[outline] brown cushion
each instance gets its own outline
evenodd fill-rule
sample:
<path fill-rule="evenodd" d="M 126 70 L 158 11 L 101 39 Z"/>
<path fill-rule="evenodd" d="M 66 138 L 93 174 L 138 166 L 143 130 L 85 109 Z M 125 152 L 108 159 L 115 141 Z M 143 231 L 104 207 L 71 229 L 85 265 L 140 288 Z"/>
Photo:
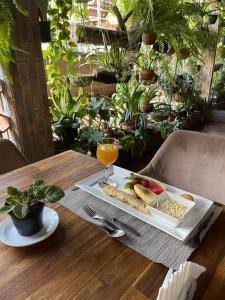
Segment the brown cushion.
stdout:
<path fill-rule="evenodd" d="M 179 130 L 170 135 L 161 147 L 147 167 L 143 169 L 140 173 L 150 176 L 177 187 L 200 195 L 217 202 L 225 204 L 225 137 L 203 133 Z"/>
<path fill-rule="evenodd" d="M 0 139 L 0 174 L 2 174 L 13 170 L 24 166 L 28 164 L 28 162 L 23 156 L 12 142 L 6 139 Z"/>

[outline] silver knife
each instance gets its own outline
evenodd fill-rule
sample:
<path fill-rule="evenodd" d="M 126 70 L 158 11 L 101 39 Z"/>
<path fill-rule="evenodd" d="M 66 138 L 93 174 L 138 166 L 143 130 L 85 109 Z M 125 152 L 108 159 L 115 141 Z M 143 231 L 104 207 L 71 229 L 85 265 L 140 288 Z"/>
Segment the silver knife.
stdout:
<path fill-rule="evenodd" d="M 115 218 L 111 218 L 111 219 L 109 218 L 111 221 L 118 225 L 124 230 L 126 230 L 135 235 L 139 237 L 142 235 L 135 229 L 131 226 Z"/>
<path fill-rule="evenodd" d="M 135 229 L 131 226 L 121 221 L 116 218 L 112 218 L 107 215 L 101 211 L 97 210 L 98 209 L 95 209 L 98 213 L 100 215 L 111 222 L 112 222 L 116 225 L 120 226 L 123 230 L 126 230 L 135 235 L 139 237 L 142 235 Z"/>

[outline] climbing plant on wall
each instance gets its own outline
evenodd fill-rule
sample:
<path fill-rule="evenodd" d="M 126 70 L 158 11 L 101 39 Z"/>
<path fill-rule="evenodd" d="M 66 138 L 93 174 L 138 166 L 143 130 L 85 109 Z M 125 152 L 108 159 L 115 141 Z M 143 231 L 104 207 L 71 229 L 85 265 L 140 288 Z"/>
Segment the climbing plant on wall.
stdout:
<path fill-rule="evenodd" d="M 48 76 L 48 83 L 51 87 L 50 92 L 60 92 L 63 83 L 65 71 L 63 68 L 65 68 L 67 76 L 76 76 L 76 73 L 74 69 L 74 64 L 77 60 L 77 55 L 74 50 L 76 46 L 75 42 L 71 40 L 71 19 L 75 18 L 81 10 L 83 18 L 85 18 L 87 9 L 85 4 L 80 4 L 73 0 L 57 0 L 49 5 L 48 14 L 51 21 L 51 41 L 47 49 L 43 51 L 44 57 L 46 61 L 46 68 Z M 77 34 L 82 34 L 82 32 L 77 32 Z"/>
<path fill-rule="evenodd" d="M 28 14 L 23 8 L 17 1 L 18 0 L 0 0 L 0 65 L 2 66 L 4 74 L 5 74 L 7 78 L 11 81 L 11 78 L 9 70 L 9 63 L 14 62 L 12 50 L 18 50 L 22 51 L 14 43 L 12 34 L 14 22 L 13 15 L 13 9 L 17 9 L 18 11 L 24 15 Z"/>

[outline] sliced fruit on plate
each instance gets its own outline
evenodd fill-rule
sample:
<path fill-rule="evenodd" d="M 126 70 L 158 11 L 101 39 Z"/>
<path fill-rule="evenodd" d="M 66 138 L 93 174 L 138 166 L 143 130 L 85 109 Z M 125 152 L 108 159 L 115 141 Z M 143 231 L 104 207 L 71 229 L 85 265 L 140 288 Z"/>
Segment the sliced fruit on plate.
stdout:
<path fill-rule="evenodd" d="M 157 195 L 158 194 L 156 194 L 147 188 L 146 188 L 140 184 L 135 184 L 134 186 L 134 190 L 138 196 L 139 197 L 147 204 L 149 204 L 154 200 Z"/>
<path fill-rule="evenodd" d="M 185 198 L 189 200 L 194 201 L 194 199 L 192 195 L 188 194 L 181 194 L 180 197 Z"/>
<path fill-rule="evenodd" d="M 130 176 L 124 178 L 130 180 L 124 186 L 124 188 L 130 190 L 134 190 L 134 186 L 138 184 L 139 184 L 151 191 L 158 195 L 162 193 L 162 192 L 166 190 L 166 187 L 159 181 L 150 177 L 146 176 L 139 175 L 134 173 L 130 173 Z"/>

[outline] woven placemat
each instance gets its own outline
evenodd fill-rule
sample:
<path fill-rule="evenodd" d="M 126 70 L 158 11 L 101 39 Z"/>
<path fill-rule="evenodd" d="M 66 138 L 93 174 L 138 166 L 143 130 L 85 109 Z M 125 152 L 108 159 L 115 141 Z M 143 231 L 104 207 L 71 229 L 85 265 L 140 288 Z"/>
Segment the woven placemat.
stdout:
<path fill-rule="evenodd" d="M 195 249 L 186 245 L 181 241 L 146 223 L 115 207 L 81 190 L 74 191 L 68 190 L 64 198 L 59 202 L 64 206 L 75 213 L 82 218 L 91 222 L 91 220 L 83 210 L 84 205 L 88 204 L 92 207 L 96 208 L 110 216 L 114 217 L 138 230 L 141 236 L 139 237 L 128 233 L 127 235 L 117 239 L 122 243 L 143 255 L 152 261 L 163 264 L 165 266 L 177 270 L 181 264 L 187 260 Z M 212 218 L 201 235 L 202 239 L 209 229 L 218 217 L 222 209 L 216 206 L 214 206 Z"/>

